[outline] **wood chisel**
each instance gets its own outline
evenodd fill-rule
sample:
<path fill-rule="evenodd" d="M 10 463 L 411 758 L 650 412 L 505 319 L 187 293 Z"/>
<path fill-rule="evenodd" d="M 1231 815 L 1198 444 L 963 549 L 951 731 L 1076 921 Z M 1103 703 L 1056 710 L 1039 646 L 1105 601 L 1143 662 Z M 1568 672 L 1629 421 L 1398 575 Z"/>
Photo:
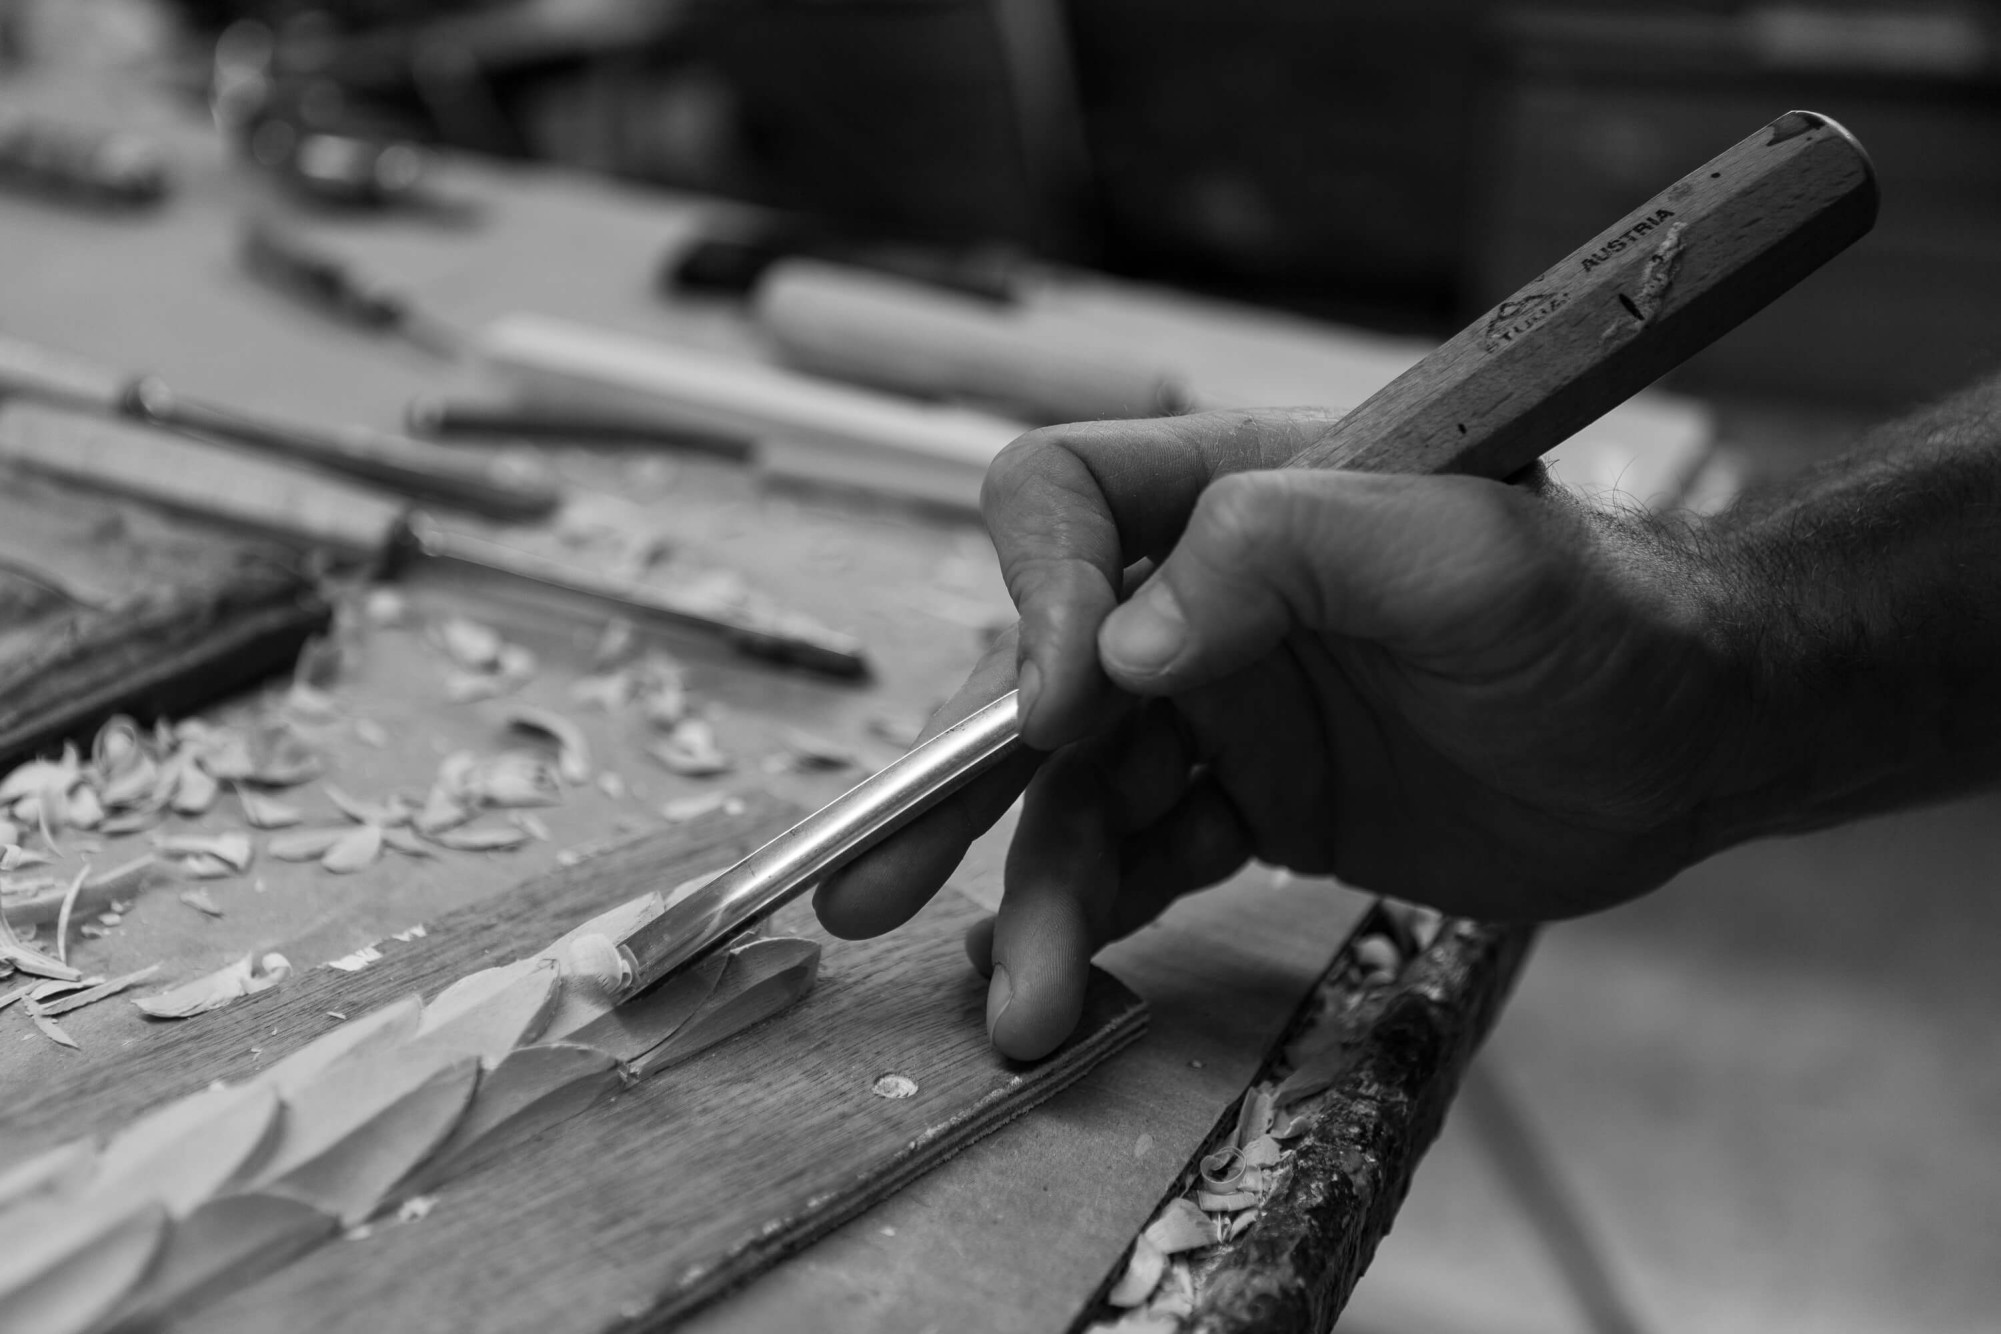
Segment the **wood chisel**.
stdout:
<path fill-rule="evenodd" d="M 1293 465 L 1506 478 L 1758 310 L 1868 231 L 1877 216 L 1877 187 L 1866 152 L 1841 126 L 1813 112 L 1790 112 L 1671 186 L 1532 281 L 1354 410 Z M 694 961 L 1018 749 L 1016 694 L 1012 690 L 919 746 L 701 886 L 680 896 L 622 941 L 636 992 Z"/>
<path fill-rule="evenodd" d="M 868 662 L 858 641 L 793 612 L 726 609 L 694 602 L 658 588 L 567 564 L 459 530 L 378 492 L 142 425 L 42 402 L 19 400 L 0 404 L 0 461 L 66 482 L 214 520 L 298 547 L 321 550 L 390 574 L 412 559 L 451 566 L 494 581 L 499 590 L 533 590 L 561 606 L 586 601 L 636 619 L 722 638 L 740 653 L 844 678 L 867 676 Z"/>
<path fill-rule="evenodd" d="M 434 444 L 358 427 L 331 429 L 255 415 L 177 394 L 156 376 L 131 376 L 62 351 L 18 338 L 0 336 L 0 397 L 16 395 L 79 406 L 197 436 L 236 443 L 380 486 L 418 501 L 444 505 L 493 518 L 518 521 L 546 517 L 561 503 L 561 489 L 546 469 L 522 460 L 470 455 Z"/>

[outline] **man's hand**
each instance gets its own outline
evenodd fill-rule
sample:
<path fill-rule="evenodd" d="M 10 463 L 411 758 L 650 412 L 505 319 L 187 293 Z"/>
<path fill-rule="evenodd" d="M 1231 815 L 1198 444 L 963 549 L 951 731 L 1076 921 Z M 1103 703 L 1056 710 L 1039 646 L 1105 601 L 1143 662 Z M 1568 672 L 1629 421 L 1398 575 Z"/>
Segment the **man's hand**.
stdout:
<path fill-rule="evenodd" d="M 1075 1026 L 1091 954 L 1253 858 L 1485 918 L 1556 917 L 1602 907 L 1650 889 L 1701 854 L 1700 802 L 1728 761 L 1717 740 L 1733 736 L 1731 665 L 1706 635 L 1701 595 L 1642 522 L 1591 512 L 1560 492 L 1468 479 L 1372 475 L 1282 467 L 1335 419 L 1327 413 L 1279 412 L 1088 424 L 1031 432 L 1004 452 L 988 474 L 984 510 L 1022 623 L 940 712 L 934 731 L 1019 682 L 1031 755 L 984 778 L 860 859 L 819 891 L 818 910 L 829 930 L 848 937 L 878 934 L 908 919 L 944 882 L 970 843 L 1028 788 L 998 918 L 968 942 L 976 964 L 992 974 L 987 1021 L 996 1046 L 1016 1058 L 1043 1056 Z"/>

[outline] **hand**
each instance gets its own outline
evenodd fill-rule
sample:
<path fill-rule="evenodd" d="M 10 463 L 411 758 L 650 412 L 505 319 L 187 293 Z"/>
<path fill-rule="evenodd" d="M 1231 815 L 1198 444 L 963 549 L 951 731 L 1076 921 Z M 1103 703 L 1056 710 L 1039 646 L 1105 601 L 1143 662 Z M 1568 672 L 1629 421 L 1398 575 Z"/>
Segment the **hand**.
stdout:
<path fill-rule="evenodd" d="M 1335 420 L 1327 413 L 1282 411 L 1074 425 L 1029 433 L 1001 455 L 988 475 L 983 508 L 1022 621 L 939 713 L 934 731 L 1019 683 L 1031 753 L 981 779 L 830 879 L 816 898 L 822 920 L 837 936 L 872 936 L 904 922 L 943 884 L 971 842 L 1027 788 L 998 918 L 968 939 L 975 964 L 991 975 L 987 1023 L 997 1048 L 1020 1059 L 1046 1055 L 1076 1025 L 1091 954 L 1158 915 L 1175 897 L 1221 880 L 1251 858 L 1483 918 L 1546 918 L 1589 911 L 1649 890 L 1701 854 L 1700 805 L 1732 730 L 1729 664 L 1705 638 L 1700 583 L 1646 522 L 1593 512 L 1556 488 L 1281 467 Z"/>

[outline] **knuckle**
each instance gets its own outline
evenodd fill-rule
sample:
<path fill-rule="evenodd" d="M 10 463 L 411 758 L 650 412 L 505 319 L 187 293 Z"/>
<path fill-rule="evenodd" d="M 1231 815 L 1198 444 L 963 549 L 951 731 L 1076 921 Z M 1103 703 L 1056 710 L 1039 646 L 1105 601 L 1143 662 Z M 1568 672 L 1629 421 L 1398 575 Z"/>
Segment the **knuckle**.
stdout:
<path fill-rule="evenodd" d="M 1266 472 L 1228 474 L 1212 483 L 1203 493 L 1196 507 L 1195 524 L 1208 547 L 1222 557 L 1254 557 L 1282 539 L 1290 524 L 1290 499 L 1286 479 L 1281 474 Z"/>

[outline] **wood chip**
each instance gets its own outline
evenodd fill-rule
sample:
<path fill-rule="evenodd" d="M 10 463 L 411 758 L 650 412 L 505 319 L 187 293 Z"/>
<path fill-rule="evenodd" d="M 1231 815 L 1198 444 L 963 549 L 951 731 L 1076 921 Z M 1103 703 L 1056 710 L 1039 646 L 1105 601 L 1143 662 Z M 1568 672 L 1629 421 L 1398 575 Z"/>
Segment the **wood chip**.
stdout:
<path fill-rule="evenodd" d="M 323 789 L 330 801 L 348 818 L 358 823 L 387 827 L 407 822 L 408 812 L 397 802 L 370 802 L 354 796 L 333 784 L 323 784 Z"/>
<path fill-rule="evenodd" d="M 344 826 L 296 830 L 275 836 L 267 842 L 266 849 L 270 856 L 282 861 L 299 862 L 317 860 L 352 831 Z"/>
<path fill-rule="evenodd" d="M 42 1014 L 30 1010 L 29 1017 L 36 1028 L 51 1041 L 63 1047 L 73 1050 L 80 1050 L 79 1045 L 64 1029 L 53 1020 Z"/>
<path fill-rule="evenodd" d="M 505 722 L 509 728 L 546 738 L 554 744 L 558 753 L 558 772 L 566 782 L 577 786 L 588 781 L 592 770 L 590 747 L 582 731 L 575 723 L 553 710 L 530 704 L 515 704 L 506 711 Z"/>
<path fill-rule="evenodd" d="M 224 916 L 224 911 L 206 890 L 198 889 L 189 889 L 181 892 L 177 897 L 181 903 L 205 915 L 218 918 Z"/>
<path fill-rule="evenodd" d="M 297 807 L 262 795 L 240 785 L 235 790 L 248 824 L 257 829 L 276 829 L 297 826 L 303 819 L 303 814 Z"/>
<path fill-rule="evenodd" d="M 198 764 L 190 761 L 180 766 L 175 787 L 169 805 L 174 812 L 186 816 L 203 815 L 214 805 L 220 790 L 217 781 Z"/>
<path fill-rule="evenodd" d="M 451 659 L 462 667 L 484 672 L 498 668 L 503 641 L 498 632 L 487 626 L 461 617 L 451 617 L 437 625 L 436 640 Z"/>
<path fill-rule="evenodd" d="M 677 723 L 666 740 L 648 748 L 649 755 L 672 772 L 685 777 L 707 777 L 726 772 L 733 766 L 733 759 L 720 748 L 712 726 L 701 718 L 687 718 Z"/>
<path fill-rule="evenodd" d="M 139 970 L 101 982 L 87 988 L 48 1002 L 37 1002 L 38 1013 L 48 1016 L 60 1015 L 118 994 L 141 982 L 149 979 L 160 971 L 160 965 L 156 963 Z"/>
<path fill-rule="evenodd" d="M 1171 1255 L 1216 1244 L 1219 1239 L 1218 1227 L 1202 1210 L 1183 1196 L 1171 1201 L 1145 1230 L 1144 1236 L 1165 1255 Z"/>
<path fill-rule="evenodd" d="M 430 790 L 422 807 L 413 817 L 414 828 L 426 835 L 433 835 L 462 824 L 472 818 L 474 811 L 470 806 L 463 804 L 442 786 L 434 785 Z"/>
<path fill-rule="evenodd" d="M 90 875 L 91 865 L 86 861 L 66 888 L 58 911 L 55 942 L 58 960 L 67 964 L 67 939 L 70 920 L 78 898 Z"/>
<path fill-rule="evenodd" d="M 208 856 L 223 862 L 235 871 L 240 872 L 248 868 L 253 858 L 253 845 L 248 835 L 238 832 L 232 832 L 214 835 L 179 835 L 160 839 L 157 845 L 161 854 L 171 857 L 187 857 Z"/>
<path fill-rule="evenodd" d="M 789 753 L 791 767 L 801 771 L 837 770 L 855 767 L 860 761 L 851 749 L 829 739 L 799 729 L 788 729 L 780 736 Z"/>
<path fill-rule="evenodd" d="M 523 829 L 512 826 L 480 826 L 444 830 L 433 836 L 434 841 L 447 848 L 464 851 L 491 851 L 516 849 L 529 841 L 530 835 Z"/>
<path fill-rule="evenodd" d="M 1167 1266 L 1167 1257 L 1143 1234 L 1135 1240 L 1132 1253 L 1120 1278 L 1106 1296 L 1106 1301 L 1117 1308 L 1132 1308 L 1143 1305 L 1159 1285 Z"/>
<path fill-rule="evenodd" d="M 219 970 L 183 983 L 151 996 L 137 999 L 133 1003 L 148 1016 L 164 1019 L 181 1019 L 221 1008 L 244 996 L 257 994 L 275 986 L 291 973 L 291 965 L 281 954 L 268 953 L 260 960 L 249 954 Z"/>
<path fill-rule="evenodd" d="M 381 829 L 384 846 L 411 857 L 430 858 L 435 855 L 434 850 L 410 829 L 397 827 Z"/>
<path fill-rule="evenodd" d="M 354 874 L 372 865 L 380 858 L 383 845 L 383 832 L 381 826 L 373 824 L 361 824 L 344 833 L 326 849 L 318 861 L 324 869 L 335 874 Z"/>

